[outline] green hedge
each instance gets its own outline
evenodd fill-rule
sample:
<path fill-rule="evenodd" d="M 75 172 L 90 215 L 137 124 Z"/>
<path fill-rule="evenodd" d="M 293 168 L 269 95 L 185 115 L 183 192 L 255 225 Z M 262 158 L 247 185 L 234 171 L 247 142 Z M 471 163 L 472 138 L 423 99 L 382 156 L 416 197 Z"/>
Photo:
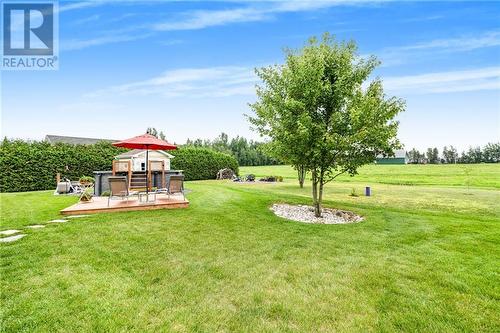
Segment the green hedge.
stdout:
<path fill-rule="evenodd" d="M 0 192 L 11 192 L 55 189 L 56 183 L 55 177 L 58 172 L 63 176 L 76 181 L 82 176 L 93 176 L 93 171 L 100 170 L 111 170 L 113 157 L 126 150 L 118 148 L 106 142 L 99 143 L 92 145 L 51 144 L 41 141 L 3 140 L 0 146 Z"/>
<path fill-rule="evenodd" d="M 111 170 L 113 157 L 127 150 L 115 147 L 106 141 L 92 145 L 51 144 L 44 141 L 3 140 L 0 146 L 0 192 L 13 192 L 55 189 L 56 183 L 55 178 L 57 173 L 72 180 L 77 180 L 82 176 L 93 176 L 93 171 Z M 187 180 L 214 179 L 218 171 L 223 168 L 230 168 L 238 173 L 238 164 L 235 158 L 229 155 L 202 148 L 182 148 L 172 152 L 175 157 L 171 163 L 171 169 L 183 169 Z"/>
<path fill-rule="evenodd" d="M 238 173 L 238 162 L 234 157 L 226 154 L 203 148 L 181 148 L 170 153 L 175 156 L 171 161 L 171 169 L 184 170 L 185 180 L 215 179 L 218 171 L 224 168 L 229 168 Z"/>

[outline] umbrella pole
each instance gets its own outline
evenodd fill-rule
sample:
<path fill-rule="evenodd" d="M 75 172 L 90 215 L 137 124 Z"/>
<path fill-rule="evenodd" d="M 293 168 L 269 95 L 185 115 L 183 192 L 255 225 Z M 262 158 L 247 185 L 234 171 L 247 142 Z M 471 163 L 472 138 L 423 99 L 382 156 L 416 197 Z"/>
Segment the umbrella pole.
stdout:
<path fill-rule="evenodd" d="M 148 162 L 148 146 L 146 146 L 147 150 L 146 151 L 146 196 L 148 202 L 149 200 L 149 181 Z"/>

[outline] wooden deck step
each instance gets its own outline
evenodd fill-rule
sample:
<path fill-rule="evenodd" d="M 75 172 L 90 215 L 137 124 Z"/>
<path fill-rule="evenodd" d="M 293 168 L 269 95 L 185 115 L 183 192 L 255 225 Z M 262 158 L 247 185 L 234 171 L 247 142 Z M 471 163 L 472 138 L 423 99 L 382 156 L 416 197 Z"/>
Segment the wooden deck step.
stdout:
<path fill-rule="evenodd" d="M 132 211 L 137 210 L 149 210 L 160 209 L 185 208 L 189 207 L 189 201 L 181 196 L 177 196 L 157 195 L 157 200 L 145 203 L 140 203 L 137 198 L 130 198 L 130 200 L 110 200 L 110 206 L 108 207 L 108 197 L 94 197 L 90 203 L 77 203 L 60 211 L 61 214 L 66 215 L 76 215 L 97 213 L 104 212 Z"/>
<path fill-rule="evenodd" d="M 146 189 L 147 179 L 147 175 L 145 171 L 136 171 L 131 174 L 129 189 L 129 190 L 134 191 L 145 191 Z"/>

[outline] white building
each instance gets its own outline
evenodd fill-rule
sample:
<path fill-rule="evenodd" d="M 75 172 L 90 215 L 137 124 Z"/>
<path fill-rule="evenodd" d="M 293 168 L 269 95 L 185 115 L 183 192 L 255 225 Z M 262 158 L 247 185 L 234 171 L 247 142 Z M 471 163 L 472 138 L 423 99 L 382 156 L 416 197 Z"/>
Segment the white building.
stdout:
<path fill-rule="evenodd" d="M 376 162 L 374 163 L 381 164 L 406 164 L 408 163 L 406 151 L 402 149 L 398 150 L 394 150 L 394 156 L 386 156 L 380 155 L 376 157 Z"/>
<path fill-rule="evenodd" d="M 124 162 L 130 161 L 131 163 L 132 172 L 142 171 L 146 171 L 146 150 L 134 149 L 116 156 L 115 157 L 115 161 Z M 158 165 L 163 165 L 164 170 L 170 170 L 170 161 L 174 156 L 164 151 L 160 150 L 149 150 L 148 155 L 148 159 L 151 165 L 155 165 L 151 168 L 156 171 L 159 171 Z M 128 163 L 121 163 L 116 164 L 119 169 L 115 171 L 129 171 L 120 169 Z"/>

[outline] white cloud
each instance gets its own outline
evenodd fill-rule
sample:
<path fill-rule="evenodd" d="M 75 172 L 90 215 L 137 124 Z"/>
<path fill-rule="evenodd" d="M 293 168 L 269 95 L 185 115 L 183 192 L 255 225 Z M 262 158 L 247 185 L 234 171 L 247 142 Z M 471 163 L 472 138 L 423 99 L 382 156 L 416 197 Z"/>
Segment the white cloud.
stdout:
<path fill-rule="evenodd" d="M 160 75 L 146 80 L 110 87 L 88 94 L 87 97 L 97 97 L 109 95 L 160 95 L 164 97 L 186 97 L 193 98 L 216 97 L 224 97 L 238 95 L 251 95 L 255 93 L 255 87 L 256 79 L 252 69 L 247 67 L 231 66 L 223 66 L 219 67 L 199 68 L 188 68 L 171 70 L 167 71 Z"/>
<path fill-rule="evenodd" d="M 416 22 L 420 22 L 437 20 L 441 19 L 445 17 L 444 15 L 429 15 L 427 16 L 422 16 L 411 18 L 404 19 L 400 20 L 400 22 L 407 23 Z"/>
<path fill-rule="evenodd" d="M 100 19 L 100 15 L 99 14 L 95 14 L 81 19 L 75 20 L 71 23 L 74 25 L 80 25 L 85 24 L 91 22 L 97 21 Z"/>
<path fill-rule="evenodd" d="M 59 5 L 59 12 L 63 12 L 68 11 L 80 9 L 97 6 L 104 4 L 106 2 L 100 1 L 83 1 L 81 2 L 74 2 L 70 3 L 62 4 Z"/>
<path fill-rule="evenodd" d="M 177 20 L 172 20 L 160 22 L 152 24 L 132 27 L 124 31 L 109 31 L 101 35 L 92 38 L 61 41 L 61 50 L 78 50 L 93 46 L 102 45 L 112 43 L 132 41 L 145 38 L 162 31 L 196 30 L 235 23 L 252 22 L 265 20 L 274 18 L 274 15 L 278 13 L 304 11 L 315 10 L 342 4 L 347 4 L 373 1 L 356 1 L 342 0 L 340 1 L 302 1 L 255 3 L 245 7 L 240 7 L 232 9 L 214 10 L 194 10 L 186 12 L 180 14 Z M 78 2 L 66 5 L 60 7 L 60 11 L 64 11 L 111 4 L 117 3 L 117 1 L 109 0 Z M 133 3 L 133 1 L 126 1 L 126 3 Z M 88 20 L 83 19 L 84 22 Z"/>
<path fill-rule="evenodd" d="M 122 42 L 132 41 L 146 38 L 152 35 L 150 33 L 145 33 L 141 34 L 120 34 L 103 36 L 87 39 L 82 39 L 62 40 L 60 43 L 60 50 L 65 51 L 78 50 L 93 46 Z"/>
<path fill-rule="evenodd" d="M 239 22 L 245 22 L 260 21 L 266 19 L 266 12 L 251 8 L 238 8 L 238 9 L 211 11 L 195 11 L 182 15 L 186 17 L 181 20 L 169 22 L 158 23 L 153 25 L 153 30 L 164 31 L 189 30 L 193 30 Z"/>
<path fill-rule="evenodd" d="M 381 1 L 346 0 L 314 1 L 305 1 L 298 0 L 294 1 L 268 1 L 268 2 L 241 8 L 217 10 L 197 10 L 186 12 L 180 15 L 180 19 L 167 21 L 158 23 L 152 25 L 152 30 L 162 31 L 195 30 L 235 23 L 241 23 L 268 20 L 274 18 L 275 14 L 291 12 L 312 11 L 340 5 L 348 5 L 368 3 L 376 3 Z"/>
<path fill-rule="evenodd" d="M 86 94 L 86 98 L 97 98 L 109 96 L 144 96 L 155 95 L 167 98 L 174 98 L 178 97 L 194 99 L 201 98 L 211 98 L 235 96 L 255 96 L 255 84 L 259 82 L 251 67 L 235 66 L 221 66 L 219 67 L 197 68 L 185 68 L 169 70 L 155 77 L 148 79 L 110 87 Z M 415 75 L 383 78 L 384 87 L 390 94 L 395 93 L 407 95 L 486 90 L 500 90 L 500 67 L 489 67 L 483 68 L 466 70 L 430 73 Z"/>
<path fill-rule="evenodd" d="M 482 34 L 478 36 L 470 36 L 457 38 L 443 39 L 439 39 L 424 43 L 417 44 L 403 47 L 399 48 L 402 50 L 413 50 L 436 49 L 442 49 L 448 51 L 466 51 L 475 49 L 480 48 L 498 46 L 500 45 L 500 31 L 490 31 Z"/>
<path fill-rule="evenodd" d="M 443 39 L 437 39 L 426 42 L 417 43 L 412 45 L 385 48 L 375 54 L 382 60 L 382 65 L 385 66 L 396 65 L 408 62 L 409 60 L 422 58 L 424 56 L 431 56 L 437 54 L 445 54 L 457 52 L 464 52 L 484 48 L 500 46 L 500 31 L 486 31 L 481 34 L 472 36 L 472 35 Z"/>
<path fill-rule="evenodd" d="M 144 38 L 155 33 L 170 31 L 197 30 L 212 27 L 238 23 L 253 22 L 268 20 L 273 19 L 280 13 L 285 13 L 307 11 L 313 11 L 340 5 L 350 5 L 367 4 L 385 2 L 384 0 L 332 0 L 324 1 L 302 0 L 297 0 L 293 1 L 277 1 L 255 2 L 243 7 L 239 7 L 230 9 L 212 10 L 193 10 L 185 12 L 179 14 L 176 19 L 138 26 L 131 27 L 125 31 L 108 31 L 102 35 L 91 38 L 78 40 L 63 41 L 61 50 L 77 50 L 92 46 L 102 45 L 111 43 L 131 41 Z M 77 2 L 60 6 L 60 12 L 97 6 L 119 4 L 120 0 L 95 0 L 93 1 Z M 126 4 L 140 3 L 145 1 L 123 0 L 122 2 Z"/>
<path fill-rule="evenodd" d="M 70 1 L 63 3 L 61 2 L 59 6 L 59 12 L 64 12 L 74 10 L 82 9 L 91 7 L 95 7 L 107 5 L 116 5 L 131 4 L 143 2 L 147 2 L 148 1 L 132 0 L 90 0 L 86 1 Z"/>
<path fill-rule="evenodd" d="M 500 93 L 500 67 L 488 67 L 484 68 L 457 71 L 439 72 L 416 75 L 396 77 L 390 77 L 383 79 L 385 89 L 391 92 L 398 92 L 408 94 L 422 94 L 437 93 L 458 92 L 488 90 L 498 90 Z"/>

